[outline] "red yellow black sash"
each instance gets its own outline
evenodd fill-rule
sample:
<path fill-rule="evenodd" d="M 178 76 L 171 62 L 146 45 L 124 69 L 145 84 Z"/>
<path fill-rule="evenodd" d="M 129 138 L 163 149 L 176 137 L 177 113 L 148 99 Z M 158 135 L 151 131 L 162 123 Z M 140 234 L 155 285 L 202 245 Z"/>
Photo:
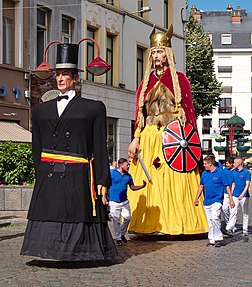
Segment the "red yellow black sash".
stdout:
<path fill-rule="evenodd" d="M 91 160 L 90 161 L 82 157 L 77 156 L 73 155 L 66 155 L 58 153 L 41 152 L 41 161 L 44 162 L 66 163 L 69 164 L 89 164 L 90 170 L 90 184 L 91 196 L 93 208 L 93 216 L 96 216 L 95 202 L 97 198 L 96 196 L 94 180 L 93 165 L 93 159 Z"/>

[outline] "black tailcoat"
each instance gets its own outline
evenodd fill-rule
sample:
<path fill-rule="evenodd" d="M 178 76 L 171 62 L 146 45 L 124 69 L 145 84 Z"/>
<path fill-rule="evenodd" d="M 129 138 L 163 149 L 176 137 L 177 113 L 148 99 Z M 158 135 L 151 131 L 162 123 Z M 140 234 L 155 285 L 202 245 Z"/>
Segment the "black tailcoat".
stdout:
<path fill-rule="evenodd" d="M 107 215 L 106 208 L 102 203 L 100 195 L 96 202 L 96 218 L 92 214 L 92 204 L 90 188 L 90 173 L 89 164 L 57 164 L 53 162 L 41 162 L 41 152 L 44 151 L 64 152 L 81 156 L 89 160 L 93 158 L 94 176 L 96 186 L 98 184 L 110 186 L 110 175 L 106 142 L 106 110 L 104 104 L 100 101 L 96 101 L 75 96 L 69 103 L 60 117 L 58 115 L 56 99 L 46 102 L 36 106 L 33 111 L 32 140 L 33 156 L 36 175 L 36 179 L 34 189 L 28 214 L 28 219 L 32 220 L 70 222 L 103 222 L 107 221 Z"/>

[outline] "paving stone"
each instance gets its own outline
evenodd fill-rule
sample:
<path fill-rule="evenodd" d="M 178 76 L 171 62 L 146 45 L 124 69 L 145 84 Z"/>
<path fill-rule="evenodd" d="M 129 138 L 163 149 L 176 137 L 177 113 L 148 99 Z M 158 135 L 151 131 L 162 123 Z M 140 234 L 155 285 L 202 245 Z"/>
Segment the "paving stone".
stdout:
<path fill-rule="evenodd" d="M 176 237 L 172 240 L 165 236 L 135 236 L 127 235 L 128 243 L 119 248 L 119 255 L 106 262 L 88 262 L 68 263 L 42 260 L 30 257 L 23 257 L 19 255 L 25 228 L 25 222 L 0 228 L 0 252 L 1 256 L 0 265 L 0 285 L 6 287 L 17 287 L 21 286 L 32 287 L 46 287 L 51 286 L 70 287 L 100 287 L 168 287 L 172 286 L 181 287 L 213 286 L 224 287 L 252 286 L 252 275 L 251 271 L 252 257 L 252 226 L 249 225 L 248 243 L 241 235 L 242 222 L 240 213 L 238 223 L 238 231 L 233 238 L 225 238 L 225 245 L 219 248 L 211 247 L 206 247 L 207 240 L 206 236 L 199 237 Z"/>

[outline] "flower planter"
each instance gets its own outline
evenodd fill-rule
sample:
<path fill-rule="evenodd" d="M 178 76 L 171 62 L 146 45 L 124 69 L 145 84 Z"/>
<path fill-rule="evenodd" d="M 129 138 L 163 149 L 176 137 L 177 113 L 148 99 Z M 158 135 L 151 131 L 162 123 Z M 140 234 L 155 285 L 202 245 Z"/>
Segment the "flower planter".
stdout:
<path fill-rule="evenodd" d="M 250 146 L 237 146 L 237 150 L 240 151 L 248 151 L 250 148 Z"/>
<path fill-rule="evenodd" d="M 215 146 L 214 149 L 216 151 L 225 151 L 227 147 L 225 146 Z"/>
<path fill-rule="evenodd" d="M 215 141 L 218 142 L 224 142 L 225 140 L 225 138 L 223 137 L 219 137 L 221 138 L 215 138 Z"/>

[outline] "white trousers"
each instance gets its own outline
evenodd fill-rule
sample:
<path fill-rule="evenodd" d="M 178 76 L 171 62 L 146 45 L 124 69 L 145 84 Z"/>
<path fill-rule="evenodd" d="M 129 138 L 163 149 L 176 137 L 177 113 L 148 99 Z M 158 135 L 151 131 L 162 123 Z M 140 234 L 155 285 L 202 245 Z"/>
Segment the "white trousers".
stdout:
<path fill-rule="evenodd" d="M 113 220 L 114 230 L 116 240 L 121 240 L 121 236 L 125 234 L 128 228 L 128 226 L 130 222 L 131 217 L 131 213 L 130 209 L 129 202 L 127 199 L 125 202 L 119 203 L 113 201 L 109 201 L 110 214 Z M 123 221 L 121 225 L 121 222 L 121 217 L 123 217 Z"/>
<path fill-rule="evenodd" d="M 216 202 L 208 206 L 204 206 L 205 211 L 208 223 L 209 230 L 208 235 L 209 242 L 213 244 L 217 241 L 223 240 L 223 236 L 221 230 L 221 221 L 220 216 L 222 208 L 222 204 L 218 202 Z"/>
<path fill-rule="evenodd" d="M 224 192 L 224 196 L 222 208 L 223 216 L 226 224 L 228 223 L 230 215 L 230 201 L 228 195 L 229 194 L 225 194 Z"/>
<path fill-rule="evenodd" d="M 230 216 L 229 221 L 226 227 L 227 230 L 233 229 L 235 225 L 237 220 L 237 216 L 239 208 L 239 206 L 241 206 L 243 218 L 243 231 L 247 232 L 248 231 L 249 215 L 249 197 L 244 197 L 240 200 L 239 201 L 238 197 L 233 196 L 234 204 L 235 202 L 235 206 L 234 208 L 230 208 Z"/>

